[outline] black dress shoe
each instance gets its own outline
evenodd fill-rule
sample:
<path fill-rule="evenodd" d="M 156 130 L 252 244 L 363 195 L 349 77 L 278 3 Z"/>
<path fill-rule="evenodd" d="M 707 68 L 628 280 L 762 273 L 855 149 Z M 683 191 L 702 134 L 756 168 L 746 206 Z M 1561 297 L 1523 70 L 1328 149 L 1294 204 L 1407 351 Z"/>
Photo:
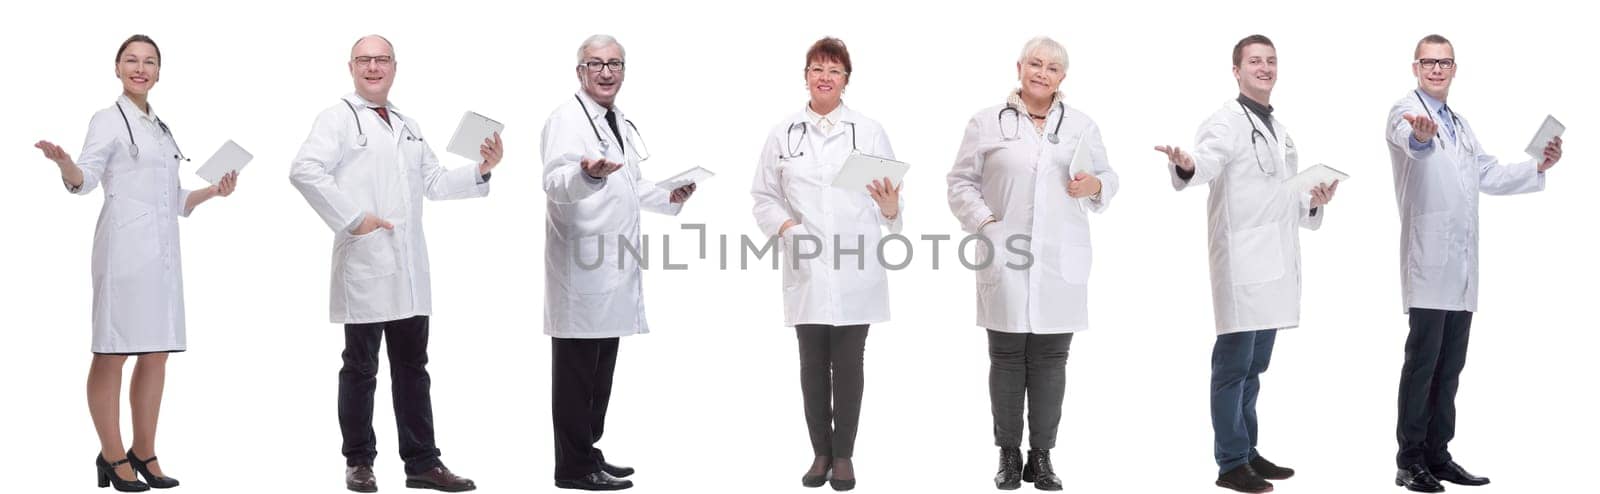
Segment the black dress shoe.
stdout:
<path fill-rule="evenodd" d="M 1258 455 L 1249 462 L 1250 467 L 1261 477 L 1268 480 L 1284 480 L 1292 477 L 1295 472 L 1293 469 L 1279 466 Z"/>
<path fill-rule="evenodd" d="M 1427 468 L 1419 464 L 1414 464 L 1398 470 L 1394 483 L 1398 486 L 1402 486 L 1411 491 L 1418 492 L 1432 493 L 1445 492 L 1444 488 Z"/>
<path fill-rule="evenodd" d="M 555 486 L 564 489 L 572 489 L 596 491 L 606 491 L 627 489 L 633 486 L 631 481 L 617 478 L 603 471 L 598 471 L 577 479 L 565 480 L 559 479 L 555 480 Z"/>
<path fill-rule="evenodd" d="M 377 492 L 378 490 L 374 473 L 370 465 L 355 466 L 347 467 L 345 478 L 347 489 L 351 491 L 367 493 Z"/>
<path fill-rule="evenodd" d="M 151 488 L 162 489 L 177 487 L 180 482 L 176 479 L 171 477 L 157 476 L 153 475 L 148 468 L 148 463 L 153 463 L 157 461 L 157 457 L 153 456 L 148 459 L 142 460 L 137 458 L 132 449 L 129 449 L 125 456 L 137 474 L 143 476 L 146 482 Z"/>
<path fill-rule="evenodd" d="M 461 492 L 476 490 L 475 484 L 472 480 L 456 475 L 442 465 L 438 465 L 417 474 L 408 474 L 405 484 L 407 488 L 429 489 L 447 492 Z"/>
<path fill-rule="evenodd" d="M 1019 448 L 1004 448 L 1000 448 L 999 472 L 995 475 L 994 482 L 997 488 L 1001 490 L 1014 490 L 1020 487 L 1022 480 L 1023 459 Z"/>
<path fill-rule="evenodd" d="M 635 473 L 635 469 L 631 467 L 616 465 L 609 463 L 602 459 L 599 462 L 600 469 L 615 478 L 625 478 Z"/>
<path fill-rule="evenodd" d="M 1458 485 L 1469 486 L 1478 486 L 1485 485 L 1490 483 L 1490 479 L 1486 477 L 1481 477 L 1475 476 L 1465 470 L 1458 464 L 1453 461 L 1450 461 L 1445 464 L 1429 466 L 1429 470 L 1437 480 L 1454 483 Z"/>
<path fill-rule="evenodd" d="M 1063 487 L 1059 478 L 1054 472 L 1052 463 L 1049 456 L 1049 449 L 1029 449 L 1027 462 L 1023 468 L 1021 477 L 1023 481 L 1033 483 L 1037 490 L 1056 491 L 1062 490 Z"/>
<path fill-rule="evenodd" d="M 150 490 L 149 485 L 138 480 L 136 474 L 134 480 L 124 480 L 116 473 L 115 468 L 130 461 L 124 459 L 113 462 L 107 462 L 102 455 L 97 453 L 95 463 L 97 474 L 98 487 L 102 488 L 109 487 L 114 487 L 117 492 L 141 492 Z"/>
<path fill-rule="evenodd" d="M 1216 482 L 1217 486 L 1245 493 L 1262 493 L 1271 492 L 1275 486 L 1263 478 L 1247 463 L 1221 474 Z"/>

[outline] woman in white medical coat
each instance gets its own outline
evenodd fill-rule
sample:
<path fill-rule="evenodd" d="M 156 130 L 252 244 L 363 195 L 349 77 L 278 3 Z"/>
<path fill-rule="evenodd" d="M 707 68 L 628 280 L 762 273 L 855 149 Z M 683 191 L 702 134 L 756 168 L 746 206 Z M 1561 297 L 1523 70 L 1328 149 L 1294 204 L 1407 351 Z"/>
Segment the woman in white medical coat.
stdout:
<path fill-rule="evenodd" d="M 179 162 L 185 160 L 169 128 L 154 112 L 146 99 L 160 76 L 162 60 L 154 40 L 140 34 L 123 41 L 115 60 L 115 73 L 122 83 L 122 94 L 114 104 L 93 115 L 82 151 L 76 161 L 58 145 L 43 140 L 35 145 L 60 168 L 63 183 L 70 192 L 86 196 L 99 186 L 106 194 L 95 232 L 91 268 L 93 287 L 93 358 L 87 387 L 90 412 L 102 446 L 95 462 L 100 487 L 114 485 L 118 491 L 136 491 L 177 486 L 178 480 L 164 476 L 154 451 L 154 439 L 163 390 L 167 353 L 186 350 L 181 268 L 177 217 L 189 215 L 198 205 L 214 197 L 229 196 L 238 178 L 232 173 L 210 188 L 190 191 L 179 186 Z M 119 409 L 123 365 L 129 355 L 138 356 L 130 391 L 134 437 L 132 448 L 123 451 Z M 136 470 L 147 482 L 137 481 Z"/>
<path fill-rule="evenodd" d="M 1091 258 L 1088 212 L 1103 212 L 1118 189 L 1118 175 L 1110 168 L 1098 127 L 1087 115 L 1064 104 L 1059 89 L 1069 62 L 1064 47 L 1048 37 L 1038 37 L 1027 42 L 1017 63 L 1020 88 L 1009 93 L 1004 104 L 982 109 L 970 119 L 954 165 L 948 176 L 950 207 L 966 232 L 983 237 L 977 248 L 977 325 L 988 329 L 990 365 L 989 386 L 994 435 L 1001 459 L 995 482 L 1000 489 L 1016 489 L 1022 481 L 1034 482 L 1040 490 L 1058 490 L 1062 487 L 1050 464 L 1049 449 L 1054 448 L 1065 389 L 1065 366 L 1073 333 L 1087 328 L 1087 283 Z M 1030 448 L 1025 466 L 1020 451 L 1026 397 Z M 1009 253 L 1031 252 L 1031 262 Z"/>
<path fill-rule="evenodd" d="M 839 39 L 825 38 L 816 42 L 806 54 L 805 80 L 811 98 L 807 107 L 777 123 L 766 140 L 752 185 L 755 220 L 764 235 L 778 236 L 783 259 L 784 322 L 795 328 L 799 345 L 805 414 L 815 458 L 801 483 L 812 488 L 829 482 L 835 490 L 848 490 L 856 484 L 852 458 L 863 388 L 863 352 L 869 325 L 890 319 L 886 272 L 875 254 L 884 228 L 897 234 L 901 227 L 900 184 L 891 184 L 886 177 L 859 191 L 837 189 L 830 185 L 848 157 L 855 152 L 892 159 L 894 154 L 880 124 L 842 105 L 842 93 L 850 79 L 852 67 L 848 51 Z"/>

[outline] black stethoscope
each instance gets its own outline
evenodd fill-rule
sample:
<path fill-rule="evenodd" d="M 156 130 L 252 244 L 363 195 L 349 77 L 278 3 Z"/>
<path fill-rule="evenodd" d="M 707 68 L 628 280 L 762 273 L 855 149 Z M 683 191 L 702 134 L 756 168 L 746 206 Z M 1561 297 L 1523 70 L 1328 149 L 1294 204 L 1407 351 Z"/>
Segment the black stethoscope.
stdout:
<path fill-rule="evenodd" d="M 1422 97 L 1420 91 L 1414 90 L 1414 94 L 1427 112 L 1430 119 L 1433 118 L 1433 114 L 1426 102 Z M 1460 120 L 1453 111 L 1448 111 L 1454 126 L 1452 129 L 1457 129 L 1461 128 L 1461 124 Z M 1452 139 L 1454 139 L 1456 130 L 1452 130 Z"/>
<path fill-rule="evenodd" d="M 129 139 L 130 155 L 135 160 L 139 159 L 140 151 L 133 134 L 131 130 L 131 124 L 119 100 L 116 105 L 120 115 L 124 121 Z M 167 137 L 173 137 L 170 129 L 159 117 L 155 117 L 156 123 Z M 174 137 L 173 144 L 178 153 L 174 155 L 174 159 L 185 161 L 189 161 L 178 146 Z"/>
<path fill-rule="evenodd" d="M 359 114 L 352 104 L 347 100 L 341 99 L 347 106 L 352 114 L 358 130 L 357 144 L 361 147 L 366 147 L 368 142 L 359 118 Z M 392 110 L 389 111 L 402 121 L 402 128 L 406 134 L 404 138 L 408 141 L 422 142 L 424 138 L 414 135 L 406 124 L 405 118 L 397 112 Z"/>
<path fill-rule="evenodd" d="M 593 116 L 588 112 L 583 100 L 576 95 L 573 97 L 579 102 L 581 110 L 585 113 L 586 119 L 600 145 L 602 154 L 609 153 L 610 142 L 603 137 L 594 122 Z M 632 131 L 633 135 L 639 136 L 638 143 L 631 139 L 627 140 L 634 145 L 635 150 L 635 154 L 641 162 L 647 160 L 649 156 L 648 147 L 642 145 L 643 141 L 642 136 L 634 123 L 629 119 L 624 118 L 624 121 Z M 626 147 L 622 150 L 626 154 Z M 618 136 L 620 140 L 623 136 Z"/>
<path fill-rule="evenodd" d="M 1276 167 L 1269 169 L 1265 167 L 1264 163 L 1260 158 L 1258 149 L 1256 145 L 1258 141 L 1258 136 L 1261 141 L 1268 141 L 1267 136 L 1257 127 L 1249 109 L 1240 102 L 1239 105 L 1251 127 L 1251 145 L 1253 154 L 1260 170 L 1269 177 L 1275 175 Z"/>
<path fill-rule="evenodd" d="M 788 151 L 788 156 L 780 154 L 778 159 L 792 159 L 804 156 L 804 152 L 799 149 L 803 146 L 808 133 L 807 127 L 805 122 L 795 122 L 790 125 L 786 131 L 785 141 L 785 145 Z M 856 138 L 856 126 L 854 122 L 840 122 L 850 127 L 852 151 L 857 153 L 859 150 Z M 793 138 L 794 131 L 798 128 L 800 132 L 800 138 L 797 144 Z"/>
<path fill-rule="evenodd" d="M 1008 103 L 1006 107 L 1000 110 L 997 116 L 997 122 L 999 123 L 1001 131 L 1001 137 L 1003 141 L 1014 141 L 1021 139 L 1021 121 L 1022 111 Z M 1065 110 L 1064 103 L 1058 101 L 1056 105 L 1060 110 L 1054 130 L 1045 138 L 1052 144 L 1057 144 L 1061 141 L 1058 135 L 1065 116 Z M 1003 122 L 1007 113 L 1011 113 L 1014 118 L 1013 132 L 1011 137 L 1007 137 L 1003 131 L 1004 127 Z"/>

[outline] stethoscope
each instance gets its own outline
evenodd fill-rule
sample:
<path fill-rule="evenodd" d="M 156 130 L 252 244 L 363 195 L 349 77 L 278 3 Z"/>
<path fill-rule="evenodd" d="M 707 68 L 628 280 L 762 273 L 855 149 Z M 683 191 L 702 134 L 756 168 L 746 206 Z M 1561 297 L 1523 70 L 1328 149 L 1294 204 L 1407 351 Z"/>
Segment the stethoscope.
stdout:
<path fill-rule="evenodd" d="M 789 152 L 787 156 L 780 154 L 778 159 L 792 159 L 804 156 L 806 154 L 799 149 L 804 145 L 808 132 L 805 122 L 795 122 L 790 125 L 786 131 L 785 142 L 785 146 Z M 856 127 L 854 122 L 840 122 L 850 127 L 852 150 L 854 152 L 858 152 L 856 137 Z M 798 143 L 793 139 L 794 131 L 798 128 L 800 134 L 800 138 Z"/>
<path fill-rule="evenodd" d="M 594 122 L 593 116 L 588 112 L 583 100 L 576 95 L 573 97 L 579 102 L 581 110 L 585 113 L 586 119 L 600 145 L 602 154 L 608 154 L 611 143 L 602 136 Z M 635 148 L 635 155 L 639 157 L 639 161 L 646 161 L 649 157 L 648 147 L 643 145 L 643 141 L 642 136 L 634 123 L 629 119 L 624 118 L 624 122 L 632 129 L 632 134 L 638 137 L 637 142 L 633 139 L 627 139 Z M 622 150 L 626 153 L 626 147 Z"/>
<path fill-rule="evenodd" d="M 1414 90 L 1414 94 L 1417 98 L 1419 102 L 1424 108 L 1424 110 L 1428 112 L 1429 118 L 1433 118 L 1433 114 L 1426 102 L 1422 97 L 1419 91 Z M 1449 114 L 1454 125 L 1453 129 L 1458 129 L 1462 128 L 1460 120 L 1452 110 Z"/>
<path fill-rule="evenodd" d="M 359 114 L 352 104 L 347 100 L 340 100 L 346 104 L 353 116 L 358 130 L 357 144 L 361 147 L 366 147 L 368 143 L 364 130 L 360 122 Z M 392 110 L 389 111 L 402 121 L 402 128 L 406 134 L 404 138 L 408 141 L 422 142 L 424 138 L 414 135 L 406 124 L 405 118 L 397 112 Z"/>
<path fill-rule="evenodd" d="M 1259 155 L 1259 151 L 1256 145 L 1258 137 L 1262 141 L 1268 141 L 1267 136 L 1256 126 L 1255 121 L 1252 117 L 1249 109 L 1244 106 L 1241 101 L 1239 105 L 1251 127 L 1251 145 L 1253 154 L 1260 170 L 1266 175 L 1270 177 L 1275 175 L 1276 169 L 1276 165 L 1271 169 L 1266 168 Z"/>
<path fill-rule="evenodd" d="M 134 138 L 131 128 L 131 124 L 119 101 L 116 105 L 120 115 L 124 121 L 129 139 L 130 155 L 135 160 L 139 159 L 140 150 Z M 156 116 L 156 123 L 166 136 L 173 137 L 170 128 Z M 179 154 L 174 155 L 174 159 L 185 161 L 190 160 L 183 154 L 175 139 L 172 139 L 174 147 Z"/>
<path fill-rule="evenodd" d="M 997 116 L 997 120 L 1000 126 L 1001 132 L 1002 141 L 1014 141 L 1021 139 L 1021 121 L 1022 111 L 1007 103 L 1006 107 L 1000 110 Z M 1057 102 L 1060 111 L 1054 130 L 1045 138 L 1052 144 L 1059 144 L 1060 140 L 1058 135 L 1065 116 L 1065 108 L 1063 102 Z M 1011 113 L 1014 118 L 1013 131 L 1012 136 L 1007 137 L 1003 131 L 1004 127 L 1004 118 L 1007 113 Z"/>

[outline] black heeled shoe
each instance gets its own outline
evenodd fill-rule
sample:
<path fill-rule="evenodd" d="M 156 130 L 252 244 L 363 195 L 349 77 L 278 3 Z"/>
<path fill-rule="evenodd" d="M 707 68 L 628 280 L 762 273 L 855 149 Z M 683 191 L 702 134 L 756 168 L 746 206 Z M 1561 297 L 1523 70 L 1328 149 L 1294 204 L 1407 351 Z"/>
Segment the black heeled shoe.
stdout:
<path fill-rule="evenodd" d="M 115 471 L 116 467 L 128 462 L 127 458 L 110 464 L 101 455 L 97 453 L 95 463 L 99 488 L 114 487 L 117 492 L 142 492 L 151 489 L 148 485 L 138 480 L 136 475 L 134 481 L 122 480 Z"/>
<path fill-rule="evenodd" d="M 157 457 L 153 456 L 145 460 L 141 460 L 137 458 L 132 449 L 129 449 L 126 455 L 126 459 L 138 475 L 142 475 L 147 485 L 152 488 L 161 489 L 172 488 L 179 485 L 179 481 L 174 478 L 153 475 L 148 468 L 148 464 L 157 461 Z"/>
<path fill-rule="evenodd" d="M 820 474 L 812 476 L 809 472 L 802 477 L 802 486 L 809 488 L 815 488 L 820 487 L 828 482 L 832 468 L 832 461 L 829 457 Z"/>
<path fill-rule="evenodd" d="M 842 479 L 830 474 L 829 476 L 828 483 L 831 489 L 840 492 L 852 490 L 856 485 L 856 478 L 846 479 Z M 832 467 L 832 463 L 836 463 L 840 461 L 849 462 L 848 458 L 841 459 L 837 457 L 830 465 L 830 469 L 835 473 L 838 469 Z M 852 476 L 854 476 L 853 467 L 853 463 L 850 469 L 852 472 Z"/>

